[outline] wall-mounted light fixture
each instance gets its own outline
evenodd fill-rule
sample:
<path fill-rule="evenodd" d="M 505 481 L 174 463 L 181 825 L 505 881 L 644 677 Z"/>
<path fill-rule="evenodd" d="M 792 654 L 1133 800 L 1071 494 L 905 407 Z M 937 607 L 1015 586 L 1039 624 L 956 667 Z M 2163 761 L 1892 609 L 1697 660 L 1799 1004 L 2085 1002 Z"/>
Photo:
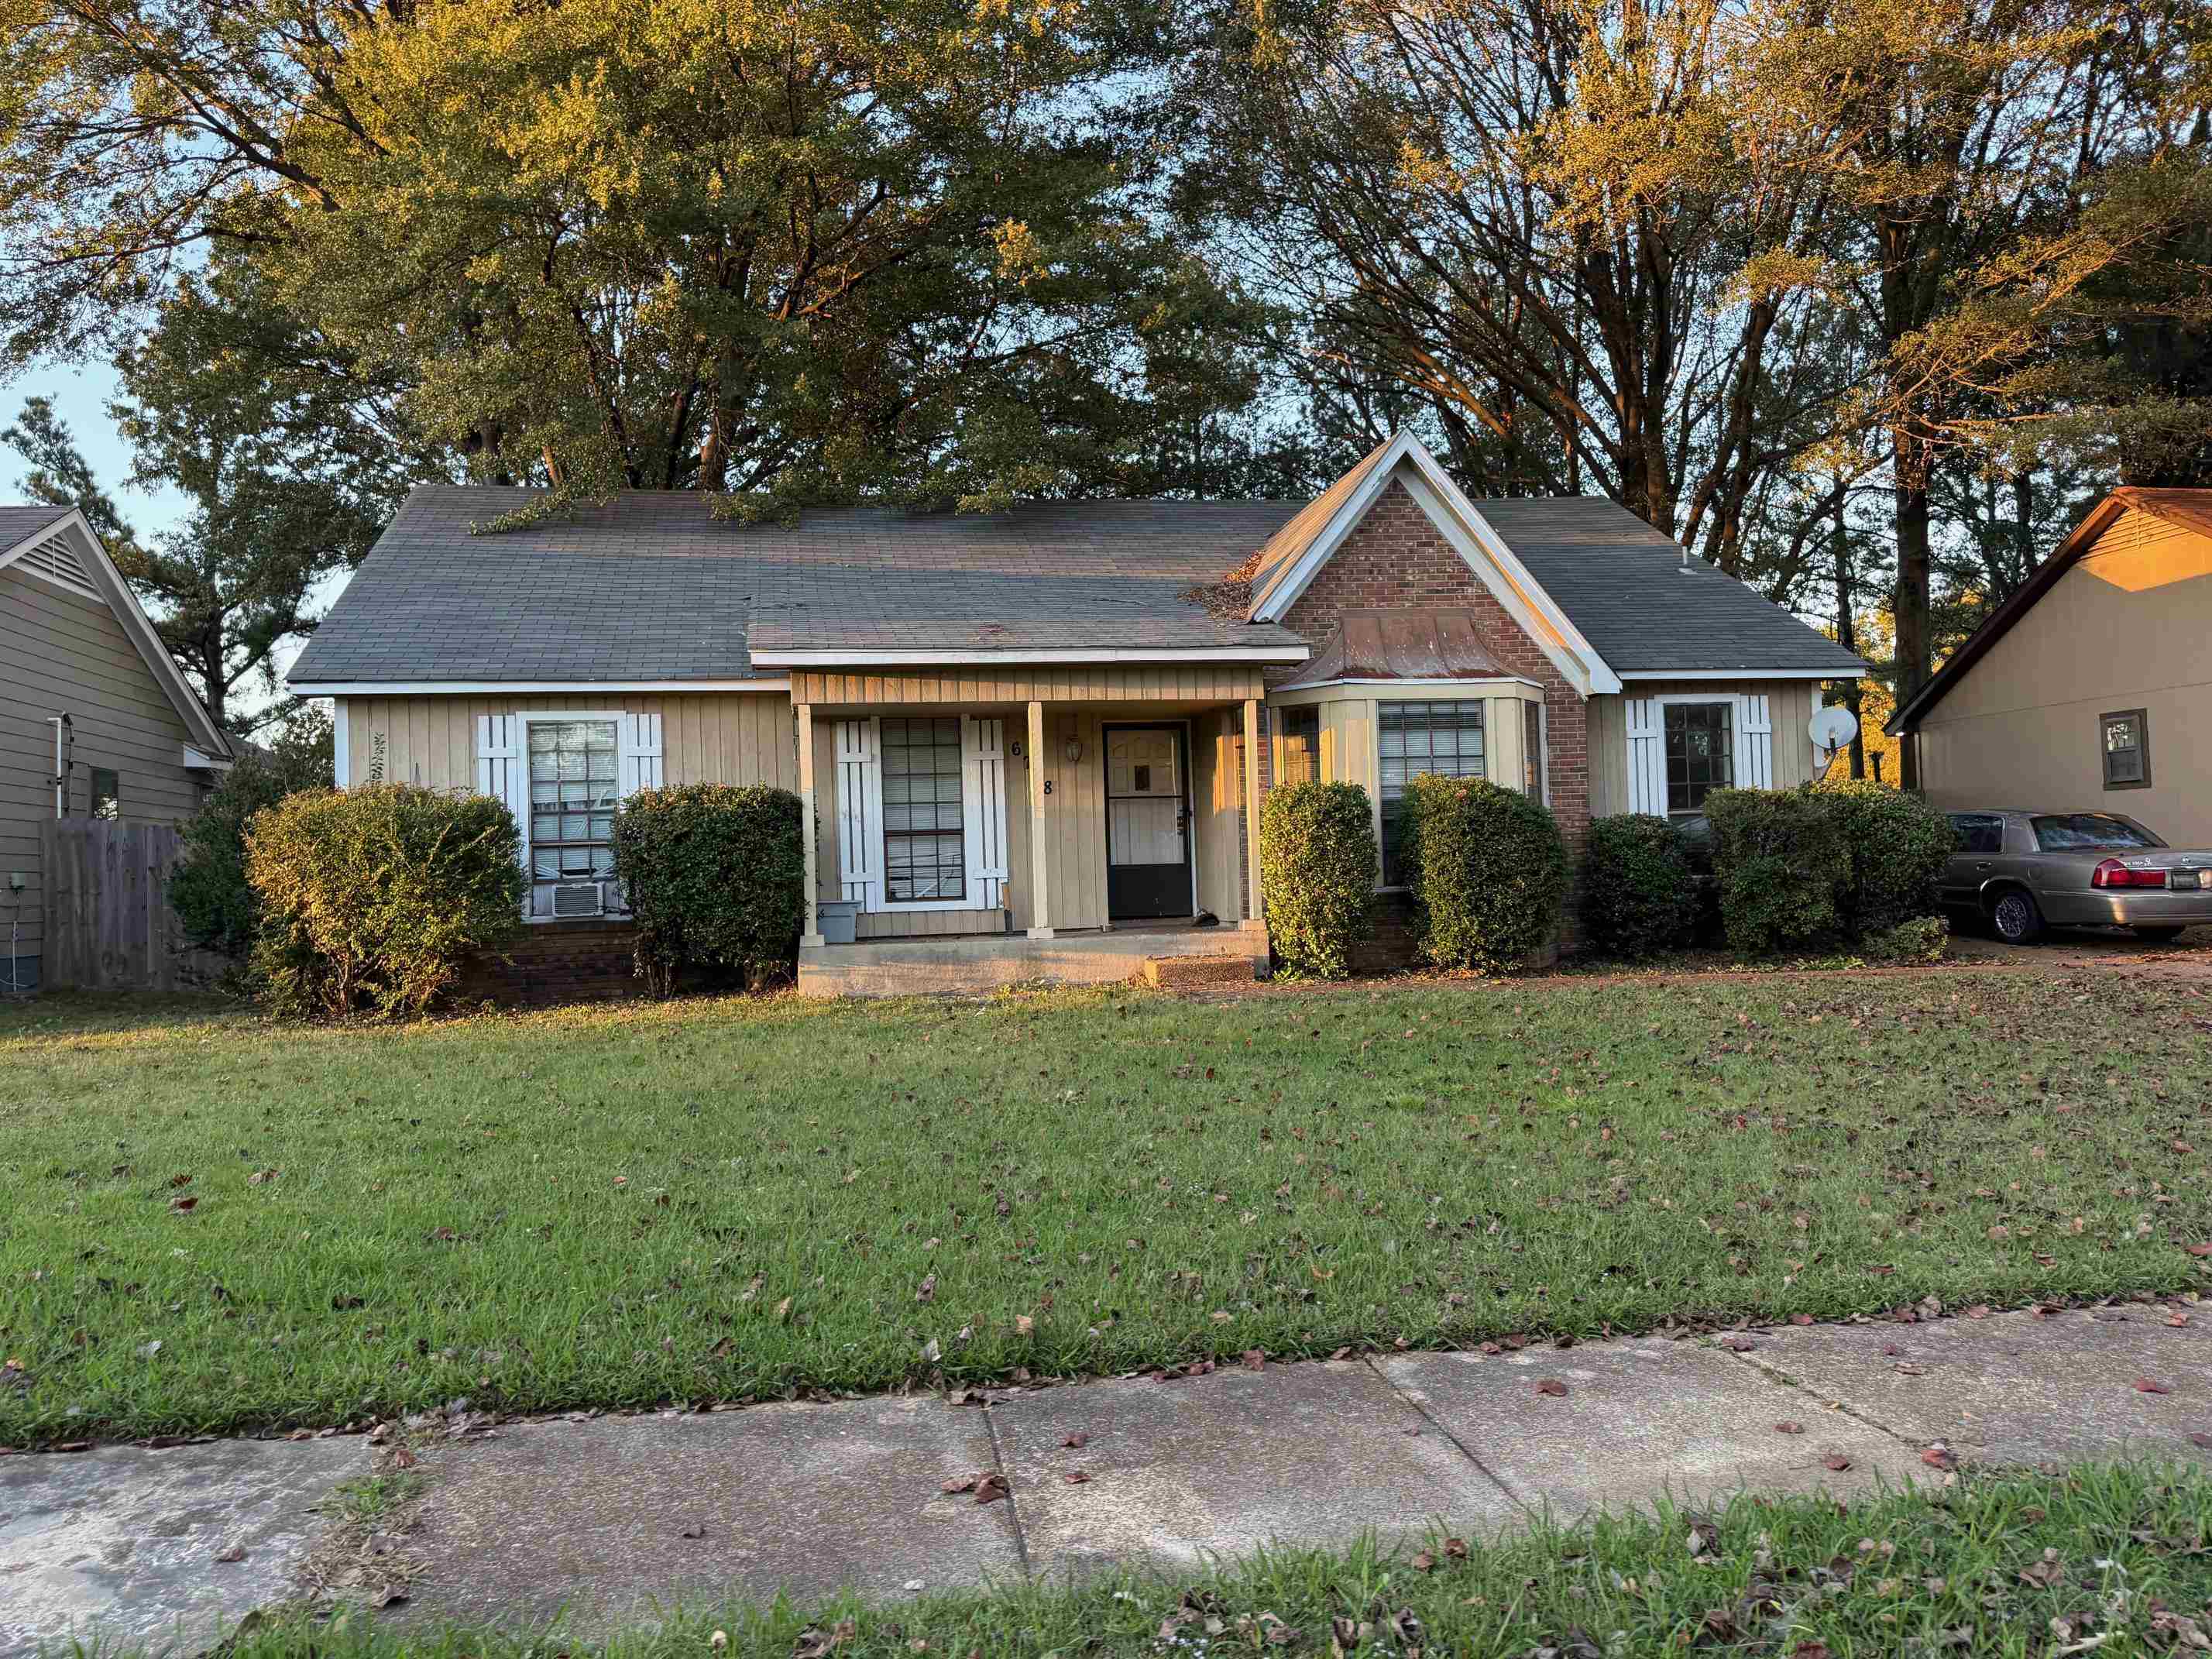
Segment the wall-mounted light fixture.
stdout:
<path fill-rule="evenodd" d="M 1066 761 L 1071 765 L 1079 763 L 1082 757 L 1082 745 L 1079 738 L 1072 736 L 1065 740 L 1063 751 Z"/>

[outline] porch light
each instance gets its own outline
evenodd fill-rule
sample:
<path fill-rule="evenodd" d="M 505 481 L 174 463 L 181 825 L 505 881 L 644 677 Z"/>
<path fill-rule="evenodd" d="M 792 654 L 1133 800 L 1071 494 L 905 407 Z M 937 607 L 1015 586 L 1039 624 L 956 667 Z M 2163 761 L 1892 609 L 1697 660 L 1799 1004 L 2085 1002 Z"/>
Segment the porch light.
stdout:
<path fill-rule="evenodd" d="M 1082 757 L 1082 745 L 1079 738 L 1070 737 L 1065 741 L 1063 750 L 1066 762 L 1071 765 L 1079 763 Z"/>

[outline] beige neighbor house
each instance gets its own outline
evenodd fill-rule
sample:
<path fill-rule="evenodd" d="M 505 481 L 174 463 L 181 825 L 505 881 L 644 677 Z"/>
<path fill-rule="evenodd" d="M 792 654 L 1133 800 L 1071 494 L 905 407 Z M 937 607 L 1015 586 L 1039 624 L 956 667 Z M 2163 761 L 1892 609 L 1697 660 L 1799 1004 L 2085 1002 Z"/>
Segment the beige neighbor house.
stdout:
<path fill-rule="evenodd" d="M 0 505 L 0 990 L 36 988 L 41 981 L 49 887 L 41 850 L 41 826 L 58 817 L 168 823 L 189 817 L 233 757 L 230 743 L 208 718 L 83 515 L 73 507 Z"/>
<path fill-rule="evenodd" d="M 2136 818 L 2175 846 L 2212 846 L 2212 489 L 2121 488 L 2107 497 L 1893 718 L 1887 729 L 1918 748 L 1919 775 L 1929 799 L 1945 809 L 2107 810 Z"/>
<path fill-rule="evenodd" d="M 1713 786 L 1793 783 L 1812 773 L 1807 721 L 1821 682 L 1862 673 L 1861 660 L 1605 500 L 1470 501 L 1416 441 L 1400 434 L 1312 502 L 1097 501 L 1035 503 L 984 516 L 853 508 L 807 514 L 791 529 L 718 522 L 696 495 L 631 494 L 496 535 L 471 528 L 531 499 L 522 490 L 428 487 L 413 494 L 291 672 L 294 690 L 337 701 L 340 776 L 485 790 L 508 799 L 527 835 L 533 936 L 516 956 L 522 973 L 574 990 L 594 977 L 583 956 L 623 946 L 607 840 L 615 806 L 634 788 L 698 781 L 776 783 L 801 795 L 813 858 L 799 980 L 819 992 L 965 989 L 1033 979 L 1120 979 L 1150 959 L 1195 957 L 1246 970 L 1267 953 L 1251 805 L 1279 779 L 1352 781 L 1373 799 L 1390 890 L 1404 782 L 1421 771 L 1482 776 L 1542 796 L 1577 843 L 1595 812 L 1691 811 Z"/>

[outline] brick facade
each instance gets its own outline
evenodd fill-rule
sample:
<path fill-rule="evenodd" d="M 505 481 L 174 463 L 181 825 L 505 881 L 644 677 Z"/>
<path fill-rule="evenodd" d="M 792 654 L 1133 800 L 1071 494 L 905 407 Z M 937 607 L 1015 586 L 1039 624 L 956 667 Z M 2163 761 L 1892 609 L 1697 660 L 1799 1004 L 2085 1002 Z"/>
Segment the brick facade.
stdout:
<path fill-rule="evenodd" d="M 502 1006 L 544 1006 L 578 1001 L 619 1000 L 646 995 L 646 982 L 634 975 L 632 958 L 633 925 L 625 922 L 593 920 L 532 924 L 500 953 L 482 953 L 471 961 L 454 995 L 461 1002 L 489 1001 Z"/>

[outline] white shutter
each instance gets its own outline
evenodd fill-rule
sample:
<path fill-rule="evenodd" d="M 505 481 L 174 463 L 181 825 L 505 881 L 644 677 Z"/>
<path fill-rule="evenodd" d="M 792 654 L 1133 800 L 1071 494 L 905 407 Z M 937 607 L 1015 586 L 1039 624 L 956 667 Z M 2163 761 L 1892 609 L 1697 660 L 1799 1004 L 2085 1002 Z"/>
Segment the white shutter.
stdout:
<path fill-rule="evenodd" d="M 1000 907 L 1009 872 L 1006 782 L 1004 720 L 996 718 L 963 718 L 962 724 L 963 757 L 963 817 L 969 892 L 976 908 L 994 908 Z"/>
<path fill-rule="evenodd" d="M 664 776 L 664 749 L 660 714 L 624 714 L 619 720 L 619 760 L 621 795 L 626 799 L 641 790 L 661 788 Z"/>
<path fill-rule="evenodd" d="M 483 715 L 477 718 L 476 751 L 478 793 L 502 800 L 513 813 L 520 832 L 520 860 L 526 873 L 530 868 L 531 824 L 526 724 L 520 717 L 512 715 Z M 529 915 L 529 899 L 526 890 L 523 915 Z"/>
<path fill-rule="evenodd" d="M 1668 813 L 1662 708 L 1656 698 L 1624 699 L 1626 723 L 1628 811 L 1663 817 Z"/>
<path fill-rule="evenodd" d="M 1735 699 L 1736 707 L 1736 743 L 1737 762 L 1734 781 L 1738 787 L 1765 789 L 1772 787 L 1772 730 L 1770 697 L 1764 694 L 1741 694 Z"/>
<path fill-rule="evenodd" d="M 882 909 L 883 853 L 880 761 L 878 723 L 872 717 L 835 722 L 838 859 L 842 896 L 847 901 L 861 900 L 871 913 Z"/>

